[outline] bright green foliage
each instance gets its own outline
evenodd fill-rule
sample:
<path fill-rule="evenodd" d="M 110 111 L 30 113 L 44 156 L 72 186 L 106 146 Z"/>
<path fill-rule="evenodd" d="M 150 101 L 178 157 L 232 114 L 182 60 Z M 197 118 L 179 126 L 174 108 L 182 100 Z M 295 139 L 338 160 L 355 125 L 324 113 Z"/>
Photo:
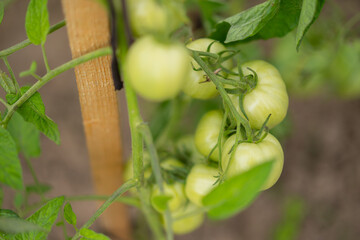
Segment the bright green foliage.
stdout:
<path fill-rule="evenodd" d="M 17 240 L 43 240 L 47 239 L 47 236 L 56 220 L 58 216 L 58 214 L 64 202 L 64 197 L 58 197 L 51 200 L 50 200 L 42 207 L 36 212 L 28 218 L 27 219 L 28 222 L 33 223 L 41 227 L 44 231 L 40 232 L 31 232 L 23 234 L 16 235 L 15 238 Z"/>
<path fill-rule="evenodd" d="M 41 98 L 40 94 L 37 92 L 29 98 L 22 106 L 17 109 L 17 111 L 24 119 L 24 120 L 33 124 L 37 127 L 37 129 L 46 135 L 46 136 L 57 144 L 60 144 L 60 136 L 59 132 L 58 127 L 50 118 L 46 116 L 45 111 L 45 107 Z M 9 104 L 14 104 L 19 97 L 13 94 L 7 94 L 6 98 Z M 30 87 L 26 86 L 21 88 L 22 95 L 26 93 L 26 92 Z"/>
<path fill-rule="evenodd" d="M 17 146 L 18 151 L 22 153 L 26 158 L 32 158 L 39 157 L 41 152 L 40 145 L 40 133 L 38 129 L 32 124 L 25 121 L 21 115 L 15 112 L 12 117 L 8 124 L 8 130 L 13 138 Z"/>
<path fill-rule="evenodd" d="M 77 220 L 76 214 L 73 212 L 72 207 L 70 203 L 66 203 L 65 207 L 64 208 L 64 217 L 67 222 L 72 225 L 76 228 Z"/>
<path fill-rule="evenodd" d="M 23 183 L 22 172 L 20 163 L 17 152 L 16 145 L 9 132 L 0 126 L 0 182 L 18 190 L 23 189 Z"/>
<path fill-rule="evenodd" d="M 254 35 L 262 29 L 266 24 L 269 20 L 273 18 L 279 9 L 280 5 L 280 0 L 270 0 L 255 6 L 247 10 L 241 12 L 224 20 L 219 22 L 216 26 L 216 31 L 211 36 L 221 41 L 228 43 L 236 41 L 243 40 Z"/>
<path fill-rule="evenodd" d="M 301 6 L 302 0 L 282 0 L 280 4 L 280 8 L 274 17 L 269 21 L 267 23 L 260 31 L 251 38 L 252 40 L 257 39 L 267 39 L 276 37 L 280 37 L 284 36 L 291 31 L 296 28 L 297 24 L 298 24 L 301 10 Z"/>
<path fill-rule="evenodd" d="M 0 70 L 0 86 L 4 89 L 6 93 L 11 94 L 15 94 L 16 92 L 15 86 L 12 80 L 8 77 L 6 73 L 5 73 Z"/>
<path fill-rule="evenodd" d="M 1 0 L 0 5 L 0 25 L 2 21 L 3 20 L 4 12 L 4 4 Z"/>
<path fill-rule="evenodd" d="M 97 233 L 90 229 L 88 229 L 84 228 L 86 229 L 82 229 L 81 228 L 80 233 L 83 238 L 81 239 L 88 240 L 109 240 L 111 239 L 104 235 L 103 234 Z"/>
<path fill-rule="evenodd" d="M 26 17 L 25 26 L 27 35 L 29 39 L 33 44 L 37 45 L 44 44 L 50 27 L 47 6 L 47 0 L 31 0 L 28 6 Z"/>
<path fill-rule="evenodd" d="M 319 15 L 325 0 L 303 0 L 303 3 L 300 18 L 299 24 L 296 35 L 296 44 L 298 50 L 299 48 L 302 40 L 305 34 L 308 30 L 312 23 L 316 20 Z"/>
<path fill-rule="evenodd" d="M 203 199 L 203 205 L 210 208 L 208 212 L 208 216 L 212 219 L 218 219 L 218 220 L 227 218 L 236 214 L 251 204 L 259 193 L 267 179 L 272 169 L 273 161 L 268 161 L 253 168 L 247 171 L 228 180 L 214 189 L 207 195 Z"/>
<path fill-rule="evenodd" d="M 246 41 L 260 39 L 267 39 L 277 37 L 283 37 L 298 26 L 296 41 L 298 48 L 307 30 L 319 15 L 325 0 L 269 0 L 251 8 L 218 22 L 211 36 L 213 38 L 226 43 L 241 41 Z"/>

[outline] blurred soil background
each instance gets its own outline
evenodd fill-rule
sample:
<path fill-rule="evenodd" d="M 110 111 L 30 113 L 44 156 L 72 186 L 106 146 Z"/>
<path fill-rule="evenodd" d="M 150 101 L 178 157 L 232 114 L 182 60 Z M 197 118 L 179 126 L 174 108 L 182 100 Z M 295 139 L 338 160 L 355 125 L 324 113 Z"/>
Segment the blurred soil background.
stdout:
<path fill-rule="evenodd" d="M 251 207 L 229 220 L 218 222 L 208 221 L 194 233 L 176 238 L 180 240 L 202 239 L 241 240 L 293 239 L 310 240 L 360 240 L 360 96 L 351 101 L 323 95 L 308 98 L 291 97 L 289 111 L 291 130 L 282 142 L 285 154 L 285 167 L 279 182 L 271 189 L 261 194 Z M 46 112 L 59 126 L 61 137 L 60 147 L 42 137 L 42 154 L 40 158 L 32 160 L 40 181 L 48 183 L 54 187 L 48 196 L 93 194 L 93 190 L 76 85 L 74 71 L 68 71 L 57 77 L 40 90 L 46 108 Z M 6 9 L 3 22 L 0 26 L 0 49 L 4 49 L 25 39 L 26 35 L 24 26 L 27 1 L 17 0 Z M 66 30 L 63 28 L 49 36 L 46 45 L 50 66 L 55 67 L 71 59 Z M 45 73 L 40 47 L 30 46 L 8 57 L 17 76 L 22 71 L 27 70 L 33 60 L 38 61 L 38 73 Z M 125 159 L 130 155 L 130 137 L 123 90 L 119 96 Z M 79 225 L 84 223 L 96 210 L 96 202 L 73 202 L 73 208 L 78 217 Z M 49 0 L 50 22 L 54 24 L 63 19 L 60 0 Z M 359 0 L 339 0 L 340 5 L 351 16 L 360 11 L 360 4 Z M 63 239 L 61 227 L 54 227 L 49 239 L 58 240 Z M 13 208 L 12 200 L 15 193 L 6 191 L 4 208 Z M 31 183 L 32 179 L 28 169 L 23 164 L 25 181 Z M 33 78 L 20 78 L 20 84 L 33 83 Z M 95 231 L 103 231 L 99 221 L 92 226 Z M 1 61 L 0 68 L 6 70 L 4 65 Z M 271 41 L 264 46 L 271 46 Z M 291 233 L 297 237 L 291 238 Z M 321 16 L 318 21 L 322 21 Z"/>

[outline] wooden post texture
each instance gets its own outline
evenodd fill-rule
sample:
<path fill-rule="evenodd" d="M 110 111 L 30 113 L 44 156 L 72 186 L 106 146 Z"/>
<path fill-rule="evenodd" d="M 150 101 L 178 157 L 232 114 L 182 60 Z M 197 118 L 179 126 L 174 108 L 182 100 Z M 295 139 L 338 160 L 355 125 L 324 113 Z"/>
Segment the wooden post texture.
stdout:
<path fill-rule="evenodd" d="M 95 189 L 98 194 L 110 194 L 118 188 L 122 182 L 122 151 L 120 130 L 119 111 L 116 94 L 111 73 L 111 56 L 106 56 L 85 63 L 75 68 L 76 79 L 78 89 L 87 144 Z M 105 9 L 96 0 L 62 0 L 64 14 L 67 24 L 67 29 L 73 59 L 95 50 L 109 45 L 110 38 L 108 17 Z M 104 212 L 101 220 L 107 232 L 111 237 L 111 239 L 119 239 L 130 240 L 130 226 L 126 206 L 116 203 Z"/>

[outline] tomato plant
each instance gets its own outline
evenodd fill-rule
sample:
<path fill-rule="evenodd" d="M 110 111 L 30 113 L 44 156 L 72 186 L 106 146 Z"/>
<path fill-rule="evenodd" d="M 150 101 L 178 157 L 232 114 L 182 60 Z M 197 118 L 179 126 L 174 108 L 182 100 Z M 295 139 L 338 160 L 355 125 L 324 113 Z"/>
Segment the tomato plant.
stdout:
<path fill-rule="evenodd" d="M 195 60 L 191 60 L 192 67 L 195 68 L 190 72 L 190 76 L 187 79 L 184 86 L 183 91 L 190 96 L 197 99 L 208 99 L 213 97 L 217 95 L 218 93 L 215 86 L 211 81 L 207 81 L 205 77 L 204 71 L 198 70 L 199 66 Z M 212 53 L 220 53 L 226 50 L 225 46 L 218 42 L 214 40 L 206 38 L 201 38 L 203 39 L 198 39 L 187 44 L 187 48 L 194 50 Z M 223 62 L 221 62 L 221 66 L 227 68 L 232 68 L 232 63 L 231 59 L 230 59 Z M 220 67 L 220 65 L 217 66 Z"/>
<path fill-rule="evenodd" d="M 115 200 L 133 206 L 142 212 L 156 240 L 173 240 L 175 234 L 187 234 L 200 227 L 206 216 L 213 219 L 224 219 L 236 214 L 251 204 L 262 190 L 270 188 L 279 178 L 283 167 L 284 157 L 281 145 L 268 131 L 283 120 L 288 110 L 288 97 L 285 85 L 279 72 L 274 66 L 262 60 L 244 62 L 246 53 L 256 51 L 243 44 L 254 40 L 282 37 L 297 27 L 296 46 L 298 50 L 308 29 L 318 16 L 324 2 L 319 0 L 307 2 L 305 9 L 300 7 L 302 0 L 288 1 L 270 0 L 234 14 L 223 12 L 220 18 L 216 11 L 226 5 L 219 1 L 145 0 L 121 0 L 121 5 L 114 1 L 102 1 L 108 10 L 111 28 L 111 46 L 94 50 L 96 46 L 90 46 L 91 51 L 55 68 L 51 68 L 46 54 L 45 43 L 49 34 L 66 25 L 64 21 L 50 27 L 47 0 L 30 0 L 26 16 L 25 27 L 28 39 L 0 52 L 0 57 L 4 62 L 8 72 L 0 71 L 0 84 L 6 95 L 0 102 L 3 106 L 0 116 L 0 201 L 3 185 L 16 190 L 14 210 L 0 209 L 0 239 L 46 239 L 59 214 L 62 218 L 56 225 L 63 226 L 65 239 L 110 239 L 88 228 Z M 112 65 L 107 61 L 100 61 L 106 69 L 112 68 L 115 91 L 124 88 L 128 110 L 132 150 L 124 175 L 126 181 L 110 196 L 84 196 L 48 198 L 45 194 L 50 190 L 49 186 L 39 182 L 30 160 L 40 155 L 40 132 L 59 145 L 60 137 L 56 123 L 45 114 L 45 108 L 39 90 L 57 75 L 88 61 L 112 55 Z M 36 62 L 31 63 L 30 68 L 20 73 L 20 77 L 27 76 L 35 78 L 36 82 L 30 86 L 20 86 L 7 57 L 31 44 L 40 45 L 47 74 L 39 76 Z M 106 200 L 82 227 L 77 224 L 77 217 L 70 203 L 73 199 L 90 200 Z M 155 131 L 143 120 L 137 99 L 137 95 L 161 107 L 155 119 L 157 124 Z M 19 154 L 24 156 L 34 179 L 35 185 L 24 185 Z M 200 120 L 195 131 L 191 127 L 197 124 L 187 120 L 194 112 L 189 111 L 198 98 L 201 109 L 200 113 L 208 111 Z M 30 193 L 37 193 L 41 199 L 34 205 L 30 204 L 28 197 Z M 0 24 L 3 18 L 5 3 L 0 2 Z M 335 66 L 343 64 L 342 55 L 333 62 Z M 211 100 L 216 108 L 210 111 L 205 105 Z M 28 218 L 23 217 L 34 210 L 34 206 L 42 206 Z M 67 224 L 72 226 L 73 237 L 67 233 Z M 345 56 L 356 57 L 346 48 Z M 110 149 L 106 146 L 100 149 L 103 153 Z M 85 73 L 78 69 L 78 77 Z M 131 195 L 121 196 L 129 190 Z M 103 134 L 111 134 L 108 128 Z M 102 87 L 100 80 L 95 85 Z M 291 15 L 286 11 L 293 8 Z M 102 123 L 96 119 L 97 126 Z"/>

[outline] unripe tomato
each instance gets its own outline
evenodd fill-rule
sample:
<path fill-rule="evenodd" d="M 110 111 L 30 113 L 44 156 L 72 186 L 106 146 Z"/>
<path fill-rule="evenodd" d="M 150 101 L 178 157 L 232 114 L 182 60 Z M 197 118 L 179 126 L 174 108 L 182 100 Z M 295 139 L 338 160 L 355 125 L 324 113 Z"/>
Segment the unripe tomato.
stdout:
<path fill-rule="evenodd" d="M 221 112 L 216 110 L 212 110 L 214 111 L 207 112 L 200 120 L 196 129 L 195 136 L 195 145 L 199 152 L 205 156 L 208 156 L 213 148 L 216 146 L 220 132 L 223 116 Z M 217 146 L 210 157 L 212 160 L 219 161 L 219 151 Z"/>
<path fill-rule="evenodd" d="M 168 202 L 168 207 L 170 211 L 175 211 L 180 208 L 185 206 L 187 199 L 185 195 L 184 184 L 179 182 L 176 182 L 172 184 L 163 183 L 164 191 L 164 193 L 162 194 L 170 196 L 171 198 Z M 166 170 L 174 170 L 175 168 L 179 168 L 184 167 L 184 164 L 174 158 L 169 158 L 160 163 L 160 167 Z M 152 191 L 152 196 L 151 200 L 153 201 L 153 197 L 158 196 L 156 195 L 161 195 L 160 189 L 159 189 L 158 185 L 154 185 Z M 157 209 L 156 204 L 153 204 L 153 207 L 161 213 L 161 209 Z"/>
<path fill-rule="evenodd" d="M 172 184 L 163 183 L 164 192 L 163 194 L 168 196 L 172 198 L 168 201 L 168 207 L 171 212 L 175 211 L 185 206 L 187 199 L 185 195 L 184 186 L 185 185 L 179 182 L 174 182 L 176 183 Z M 151 202 L 155 196 L 161 195 L 160 189 L 159 189 L 158 185 L 154 185 L 152 191 L 152 193 Z M 152 204 L 155 209 L 160 212 L 161 212 L 161 210 L 156 208 L 156 204 Z"/>
<path fill-rule="evenodd" d="M 244 96 L 243 104 L 245 112 L 248 116 L 251 127 L 259 130 L 270 113 L 271 115 L 267 125 L 270 129 L 280 123 L 286 117 L 289 100 L 285 85 L 279 72 L 273 65 L 261 60 L 248 62 L 243 64 L 242 68 L 244 75 L 253 74 L 248 68 L 249 68 L 256 72 L 258 79 L 257 86 Z M 242 116 L 239 105 L 239 97 L 236 95 L 229 95 L 234 105 L 241 114 Z M 235 76 L 231 76 L 231 78 L 236 78 Z M 235 68 L 234 71 L 238 71 Z"/>
<path fill-rule="evenodd" d="M 214 183 L 218 180 L 214 177 L 218 175 L 218 169 L 208 166 L 204 164 L 196 164 L 191 170 L 186 180 L 185 191 L 186 195 L 190 201 L 198 206 L 203 206 L 202 201 L 203 197 L 207 195 L 215 186 Z"/>
<path fill-rule="evenodd" d="M 140 39 L 133 44 L 128 53 L 126 61 L 125 69 L 130 83 L 138 94 L 148 100 L 157 101 L 161 101 L 173 98 L 179 93 L 188 75 L 189 69 L 189 64 L 188 55 L 185 47 L 177 43 L 161 43 L 152 37 L 148 36 Z"/>
<path fill-rule="evenodd" d="M 176 234 L 186 234 L 191 232 L 200 227 L 204 220 L 204 215 L 203 213 L 199 213 L 192 215 L 190 215 L 187 217 L 176 220 L 177 217 L 180 217 L 189 214 L 198 210 L 198 208 L 195 204 L 188 203 L 185 208 L 179 209 L 178 211 L 172 212 L 172 217 L 173 221 L 172 224 L 173 232 Z"/>
<path fill-rule="evenodd" d="M 218 92 L 215 85 L 211 82 L 202 82 L 205 80 L 204 75 L 206 75 L 204 71 L 200 70 L 201 71 L 196 71 L 191 68 L 190 76 L 188 77 L 183 89 L 186 94 L 194 98 L 199 99 L 207 99 L 217 96 Z M 201 38 L 203 39 L 198 39 L 187 44 L 187 48 L 194 50 L 206 52 L 209 45 L 215 41 L 211 39 L 205 38 Z M 210 50 L 211 53 L 218 53 L 227 49 L 221 43 L 216 41 L 211 47 Z M 229 69 L 233 68 L 232 67 L 232 60 L 230 59 L 222 63 L 223 66 Z M 197 69 L 200 67 L 195 60 L 191 59 L 191 62 L 195 69 Z"/>
<path fill-rule="evenodd" d="M 130 21 L 132 29 L 135 35 L 140 36 L 147 34 L 166 34 L 170 33 L 175 30 L 186 20 L 185 15 L 185 10 L 182 2 L 176 1 L 171 1 L 169 6 L 162 5 L 156 0 L 128 0 Z"/>
<path fill-rule="evenodd" d="M 227 172 L 227 176 L 230 177 L 240 174 L 266 161 L 275 160 L 270 174 L 266 182 L 263 187 L 263 190 L 267 189 L 274 185 L 279 178 L 281 174 L 283 168 L 284 156 L 282 148 L 280 144 L 276 138 L 269 133 L 260 143 L 240 143 L 237 147 L 234 154 L 233 158 L 231 160 L 229 168 L 228 165 L 231 154 L 230 151 L 235 144 L 236 136 L 234 135 L 228 138 L 224 145 L 222 153 L 222 166 L 224 171 L 228 168 Z"/>

